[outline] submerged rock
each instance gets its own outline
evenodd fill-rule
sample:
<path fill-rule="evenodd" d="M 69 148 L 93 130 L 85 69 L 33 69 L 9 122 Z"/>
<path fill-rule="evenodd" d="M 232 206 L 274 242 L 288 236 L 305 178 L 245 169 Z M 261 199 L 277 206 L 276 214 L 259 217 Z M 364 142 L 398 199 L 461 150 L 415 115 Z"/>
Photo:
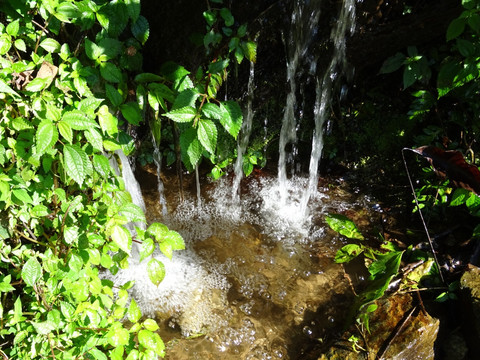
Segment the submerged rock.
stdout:
<path fill-rule="evenodd" d="M 464 323 L 464 334 L 470 353 L 471 358 L 479 358 L 480 354 L 479 344 L 480 334 L 480 268 L 470 264 L 461 279 L 461 288 L 462 292 L 461 295 Z"/>
<path fill-rule="evenodd" d="M 343 335 L 344 340 L 335 344 L 326 352 L 317 356 L 317 360 L 350 359 L 387 359 L 402 360 L 406 359 L 413 360 L 423 360 L 434 359 L 434 344 L 436 340 L 439 328 L 439 320 L 432 317 L 422 309 L 412 304 L 412 297 L 406 294 L 392 296 L 377 301 L 378 309 L 370 317 L 370 333 L 364 332 L 365 340 L 359 333 L 347 332 Z M 356 336 L 357 342 L 353 342 L 352 334 Z M 312 360 L 313 357 L 306 357 Z"/>

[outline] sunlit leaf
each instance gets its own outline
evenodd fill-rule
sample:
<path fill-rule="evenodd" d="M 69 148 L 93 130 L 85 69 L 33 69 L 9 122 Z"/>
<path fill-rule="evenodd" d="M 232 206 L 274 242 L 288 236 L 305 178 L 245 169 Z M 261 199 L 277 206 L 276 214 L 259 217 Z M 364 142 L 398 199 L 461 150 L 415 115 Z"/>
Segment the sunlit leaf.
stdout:
<path fill-rule="evenodd" d="M 154 258 L 151 258 L 147 265 L 147 272 L 149 277 L 151 281 L 154 285 L 158 286 L 164 278 L 165 276 L 165 267 L 163 263 L 158 260 Z"/>
<path fill-rule="evenodd" d="M 54 124 L 51 120 L 46 119 L 42 121 L 39 125 L 37 129 L 36 136 L 36 153 L 40 155 L 44 153 L 56 143 L 58 139 L 58 132 Z"/>
<path fill-rule="evenodd" d="M 347 217 L 343 215 L 329 213 L 325 219 L 328 225 L 335 231 L 336 231 L 342 235 L 346 236 L 348 238 L 362 240 L 364 239 L 363 235 L 359 231 L 353 221 L 352 221 Z"/>
<path fill-rule="evenodd" d="M 213 121 L 206 119 L 201 119 L 198 123 L 198 139 L 205 149 L 213 155 L 215 154 L 215 152 L 217 141 L 217 129 L 215 124 Z"/>
<path fill-rule="evenodd" d="M 37 260 L 36 258 L 32 257 L 23 265 L 21 274 L 22 278 L 26 284 L 33 287 L 38 280 L 39 280 L 42 275 L 42 269 L 40 264 Z"/>
<path fill-rule="evenodd" d="M 76 182 L 77 182 L 81 187 L 83 183 L 87 174 L 87 162 L 89 161 L 87 156 L 83 149 L 82 149 L 77 145 L 64 144 L 64 153 L 65 169 L 68 175 Z"/>
<path fill-rule="evenodd" d="M 178 109 L 172 110 L 171 111 L 164 114 L 167 117 L 171 119 L 176 122 L 189 122 L 193 120 L 196 115 L 196 109 L 190 106 L 186 106 Z"/>
<path fill-rule="evenodd" d="M 131 249 L 132 245 L 132 240 L 130 232 L 125 228 L 124 227 L 119 225 L 115 225 L 112 230 L 111 237 L 115 244 L 117 244 L 120 249 L 121 249 L 128 254 L 130 254 Z"/>

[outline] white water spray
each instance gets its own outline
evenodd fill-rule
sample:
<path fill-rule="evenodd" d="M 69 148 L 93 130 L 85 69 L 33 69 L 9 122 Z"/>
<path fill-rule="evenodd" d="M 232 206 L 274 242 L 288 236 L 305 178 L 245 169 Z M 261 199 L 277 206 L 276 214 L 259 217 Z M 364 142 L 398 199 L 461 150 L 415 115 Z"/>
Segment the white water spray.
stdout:
<path fill-rule="evenodd" d="M 297 101 L 296 95 L 297 87 L 295 78 L 299 69 L 299 61 L 305 54 L 315 33 L 320 15 L 320 0 L 307 2 L 300 0 L 295 1 L 294 9 L 291 20 L 291 32 L 286 45 L 287 49 L 287 80 L 290 86 L 290 90 L 287 96 L 280 134 L 279 147 L 278 177 L 280 194 L 280 203 L 285 204 L 287 200 L 287 153 L 286 146 L 290 143 L 295 143 L 297 139 L 296 132 L 297 134 L 295 114 L 295 108 Z"/>
<path fill-rule="evenodd" d="M 315 128 L 312 143 L 312 150 L 309 167 L 309 181 L 301 203 L 301 213 L 306 215 L 308 201 L 317 188 L 318 178 L 318 166 L 322 153 L 324 144 L 323 135 L 323 126 L 325 121 L 328 116 L 328 110 L 330 106 L 332 98 L 332 88 L 336 79 L 345 72 L 346 62 L 345 58 L 346 54 L 346 37 L 348 32 L 353 34 L 355 27 L 355 0 L 344 0 L 336 26 L 332 30 L 330 38 L 334 45 L 332 57 L 329 65 L 325 72 L 321 81 L 317 77 L 316 98 L 314 108 Z"/>
<path fill-rule="evenodd" d="M 245 119 L 242 125 L 241 134 L 238 142 L 237 151 L 237 158 L 235 163 L 234 170 L 235 175 L 232 187 L 232 194 L 234 202 L 238 203 L 239 197 L 239 189 L 240 183 L 243 177 L 243 157 L 247 148 L 249 141 L 251 131 L 252 127 L 252 122 L 254 114 L 252 107 L 254 88 L 254 63 L 250 61 L 250 70 L 248 83 L 247 98 L 247 106 Z"/>

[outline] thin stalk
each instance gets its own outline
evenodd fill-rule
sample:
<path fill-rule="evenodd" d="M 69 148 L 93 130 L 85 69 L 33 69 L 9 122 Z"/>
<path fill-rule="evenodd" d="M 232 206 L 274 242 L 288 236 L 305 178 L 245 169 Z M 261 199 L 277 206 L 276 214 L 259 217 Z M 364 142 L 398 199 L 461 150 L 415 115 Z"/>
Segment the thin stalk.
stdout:
<path fill-rule="evenodd" d="M 418 199 L 415 193 L 415 190 L 410 174 L 406 161 L 404 153 L 405 150 L 412 150 L 408 148 L 402 148 L 402 156 L 406 171 L 409 182 L 412 192 L 423 226 L 426 233 L 429 244 L 436 264 L 439 271 L 439 274 L 442 281 L 445 285 L 445 280 L 442 273 L 440 265 L 438 261 L 431 237 L 429 233 L 428 228 L 424 219 L 423 214 L 419 205 Z"/>

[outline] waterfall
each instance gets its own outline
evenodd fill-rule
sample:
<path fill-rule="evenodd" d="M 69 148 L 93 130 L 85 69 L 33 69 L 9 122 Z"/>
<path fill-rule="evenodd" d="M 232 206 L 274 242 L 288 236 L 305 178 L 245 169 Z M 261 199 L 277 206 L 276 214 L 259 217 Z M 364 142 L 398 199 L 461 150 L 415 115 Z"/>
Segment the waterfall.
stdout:
<path fill-rule="evenodd" d="M 139 207 L 145 212 L 146 208 L 140 186 L 133 173 L 130 163 L 128 159 L 122 150 L 118 150 L 114 153 L 118 156 L 121 164 L 121 174 L 125 184 L 125 190 L 129 192 L 132 198 L 132 202 Z M 118 164 L 113 163 L 114 168 L 118 174 L 120 173 Z"/>
<path fill-rule="evenodd" d="M 297 139 L 297 123 L 295 117 L 295 107 L 297 102 L 296 93 L 297 89 L 296 82 L 296 78 L 299 67 L 299 61 L 305 54 L 315 33 L 320 15 L 320 0 L 307 2 L 300 0 L 296 0 L 295 2 L 291 20 L 290 36 L 286 42 L 287 54 L 287 81 L 290 87 L 286 100 L 286 104 L 280 133 L 279 148 L 278 178 L 279 182 L 280 199 L 281 203 L 285 203 L 287 195 L 287 153 L 286 146 L 290 143 L 295 143 Z"/>
<path fill-rule="evenodd" d="M 250 61 L 250 69 L 247 92 L 247 106 L 245 120 L 242 124 L 241 134 L 238 142 L 237 149 L 237 157 L 234 168 L 234 173 L 235 175 L 232 188 L 232 195 L 235 202 L 238 202 L 239 198 L 239 188 L 241 180 L 243 177 L 243 156 L 247 148 L 252 127 L 252 123 L 254 112 L 252 109 L 253 96 L 254 88 L 254 63 Z"/>
<path fill-rule="evenodd" d="M 309 180 L 307 188 L 303 195 L 301 203 L 301 213 L 306 214 L 308 202 L 311 196 L 317 190 L 318 176 L 318 166 L 322 154 L 324 142 L 323 139 L 323 126 L 325 121 L 328 116 L 328 109 L 331 103 L 332 95 L 332 88 L 336 79 L 345 72 L 346 64 L 345 55 L 346 57 L 346 37 L 348 33 L 353 33 L 355 28 L 355 0 L 344 0 L 337 22 L 331 33 L 330 38 L 334 46 L 332 57 L 330 63 L 325 72 L 321 80 L 317 76 L 316 96 L 314 111 L 315 126 L 312 143 L 312 150 L 309 167 Z"/>
<path fill-rule="evenodd" d="M 155 141 L 154 137 L 152 135 L 152 142 L 154 147 L 153 156 L 154 162 L 156 166 L 157 180 L 157 188 L 159 195 L 159 203 L 161 207 L 161 212 L 164 217 L 167 213 L 167 203 L 164 192 L 164 187 L 163 182 L 161 179 L 161 172 L 162 156 L 159 148 Z"/>

